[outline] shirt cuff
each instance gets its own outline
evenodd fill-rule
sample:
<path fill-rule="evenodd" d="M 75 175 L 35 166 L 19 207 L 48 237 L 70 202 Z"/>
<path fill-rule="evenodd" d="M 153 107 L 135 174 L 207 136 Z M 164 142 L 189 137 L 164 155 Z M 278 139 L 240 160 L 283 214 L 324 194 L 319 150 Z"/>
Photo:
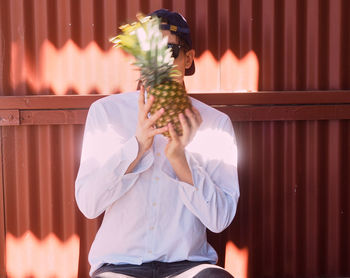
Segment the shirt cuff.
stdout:
<path fill-rule="evenodd" d="M 145 171 L 150 168 L 153 163 L 154 159 L 153 153 L 150 148 L 143 156 L 134 168 L 131 173 L 125 174 L 125 173 L 127 169 L 130 165 L 136 158 L 138 153 L 139 148 L 137 140 L 135 136 L 132 137 L 132 138 L 128 140 L 127 144 L 123 147 L 122 154 L 122 159 L 126 161 L 127 166 L 123 172 L 124 176 L 132 175 L 135 174 L 139 174 Z"/>
<path fill-rule="evenodd" d="M 204 195 L 202 195 L 204 190 L 205 174 L 202 168 L 198 162 L 193 155 L 189 152 L 185 151 L 185 154 L 187 162 L 190 168 L 191 173 L 194 185 L 189 184 L 180 180 L 178 181 L 180 186 L 179 188 L 181 193 L 181 195 L 187 199 L 191 199 L 193 198 L 193 194 L 197 194 L 196 195 L 200 194 L 206 199 Z"/>
<path fill-rule="evenodd" d="M 139 162 L 135 167 L 131 173 L 125 174 L 125 173 L 132 162 L 136 159 L 138 152 L 138 144 L 137 140 L 135 136 L 133 136 L 124 144 L 120 153 L 115 155 L 115 161 L 109 164 L 114 166 L 113 174 L 113 178 L 111 177 L 111 181 L 110 186 L 106 189 L 110 191 L 115 189 L 116 184 L 121 183 L 125 191 L 133 185 L 137 179 L 139 174 L 145 171 L 150 168 L 152 164 L 154 159 L 153 154 L 151 151 L 146 152 L 145 154 Z M 118 165 L 117 167 L 114 165 Z"/>
<path fill-rule="evenodd" d="M 114 177 L 111 180 L 111 187 L 113 188 L 118 181 L 122 181 L 123 183 L 127 183 L 127 181 L 132 182 L 137 176 L 137 175 L 146 170 L 152 165 L 153 161 L 153 156 L 152 152 L 147 152 L 135 167 L 131 173 L 125 174 L 125 173 L 132 162 L 136 159 L 138 152 L 138 144 L 137 140 L 135 136 L 133 136 L 127 141 L 123 144 L 121 152 L 115 154 L 114 158 L 109 165 L 114 168 L 112 172 Z"/>
<path fill-rule="evenodd" d="M 203 200 L 204 199 L 207 203 L 211 198 L 215 190 L 215 186 L 211 186 L 210 181 L 209 184 L 205 183 L 207 174 L 203 168 L 198 162 L 194 156 L 194 155 L 186 151 L 185 154 L 187 162 L 190 168 L 191 173 L 194 185 L 179 180 L 176 176 L 171 174 L 167 172 L 165 167 L 163 167 L 162 172 L 179 188 L 181 199 L 192 202 L 195 199 L 199 199 Z"/>
<path fill-rule="evenodd" d="M 130 162 L 134 161 L 137 156 L 138 152 L 138 144 L 137 140 L 135 136 L 132 136 L 131 138 L 127 140 L 125 144 L 123 145 L 121 155 L 121 160 L 126 161 L 130 161 Z"/>

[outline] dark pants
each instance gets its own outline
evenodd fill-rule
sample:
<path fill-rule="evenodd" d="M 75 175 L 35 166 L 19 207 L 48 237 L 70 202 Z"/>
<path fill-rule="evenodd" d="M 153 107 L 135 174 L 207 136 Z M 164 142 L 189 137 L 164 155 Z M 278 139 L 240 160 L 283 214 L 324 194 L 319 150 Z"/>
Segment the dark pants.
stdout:
<path fill-rule="evenodd" d="M 233 276 L 226 271 L 224 269 L 206 262 L 198 262 L 182 261 L 171 263 L 155 262 L 145 263 L 141 265 L 133 265 L 129 264 L 121 265 L 105 264 L 93 273 L 92 278 L 123 278 L 121 277 L 130 278 L 175 278 L 208 278 L 233 278 Z"/>

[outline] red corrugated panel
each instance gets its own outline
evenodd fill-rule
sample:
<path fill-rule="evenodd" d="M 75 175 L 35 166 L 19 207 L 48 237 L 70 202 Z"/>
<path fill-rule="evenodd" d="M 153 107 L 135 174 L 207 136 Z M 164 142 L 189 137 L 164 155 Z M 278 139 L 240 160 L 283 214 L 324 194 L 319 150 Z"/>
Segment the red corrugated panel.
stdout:
<path fill-rule="evenodd" d="M 254 100 L 249 94 L 235 94 L 228 98 L 221 93 L 218 102 L 206 95 L 196 95 L 198 99 L 206 100 L 228 114 L 232 119 L 237 137 L 239 152 L 239 175 L 241 195 L 237 215 L 230 227 L 221 234 L 209 234 L 209 239 L 219 253 L 219 264 L 226 267 L 236 277 L 344 277 L 350 275 L 350 204 L 350 160 L 350 116 L 349 111 L 350 99 L 341 92 L 333 92 L 334 100 L 327 92 L 286 93 L 287 98 L 295 106 L 285 105 L 282 93 L 260 93 L 265 99 Z M 84 120 L 89 103 L 99 97 L 81 96 L 83 103 L 79 103 L 76 97 L 42 97 L 4 98 L 0 106 L 0 111 L 12 111 L 18 108 L 19 122 L 1 127 L 1 144 L 2 188 L 0 195 L 4 192 L 4 203 L 0 210 L 0 257 L 1 275 L 11 277 L 87 277 L 89 269 L 87 254 L 101 219 L 87 221 L 76 207 L 74 199 L 74 180 L 78 169 Z M 62 115 L 70 115 L 74 110 L 82 114 L 77 118 Z M 319 105 L 308 94 L 324 103 Z M 33 116 L 30 121 L 25 117 L 29 112 Z M 261 114 L 261 109 L 270 109 Z M 305 113 L 312 108 L 312 114 Z"/>
<path fill-rule="evenodd" d="M 4 173 L 4 220 L 6 236 L 6 241 L 1 241 L 1 244 L 6 244 L 5 253 L 0 256 L 5 259 L 5 269 L 8 277 L 77 277 L 79 268 L 79 277 L 88 277 L 87 253 L 98 225 L 98 221 L 89 221 L 84 218 L 76 207 L 74 199 L 74 182 L 80 158 L 80 151 L 83 127 L 82 125 L 33 125 L 29 126 L 15 126 L 2 128 L 3 152 L 2 158 Z"/>
<path fill-rule="evenodd" d="M 226 233 L 226 239 L 212 235 L 221 250 L 221 260 L 225 253 L 225 242 L 232 241 L 240 250 L 248 249 L 247 261 L 249 277 L 344 277 L 349 276 L 350 272 L 349 260 L 350 256 L 349 226 L 350 172 L 350 150 L 349 146 L 350 136 L 350 122 L 346 120 L 334 120 L 330 121 L 298 121 L 240 122 L 234 123 L 239 143 L 239 172 L 241 195 L 237 217 Z"/>
<path fill-rule="evenodd" d="M 349 114 L 348 91 L 333 91 L 349 89 L 350 47 L 350 2 L 345 0 L 219 0 L 155 0 L 0 0 L 0 96 L 87 94 L 108 94 L 135 89 L 137 74 L 129 65 L 129 58 L 119 51 L 111 48 L 108 38 L 116 34 L 118 26 L 135 18 L 135 14 L 141 10 L 145 13 L 162 7 L 179 11 L 187 18 L 193 32 L 194 45 L 197 51 L 195 77 L 187 77 L 187 87 L 190 92 L 275 91 L 288 90 L 282 98 L 278 92 L 241 95 L 197 95 L 201 99 L 217 105 L 234 120 L 240 152 L 239 171 L 241 194 L 237 217 L 231 226 L 219 236 L 210 234 L 211 241 L 220 254 L 220 262 L 237 277 L 289 277 L 350 276 L 350 207 Z M 78 96 L 72 99 L 0 98 L 0 277 L 22 277 L 31 275 L 35 277 L 87 277 L 88 269 L 87 254 L 100 220 L 92 221 L 85 219 L 75 207 L 73 185 L 79 159 L 84 119 L 88 105 L 96 98 L 91 96 Z M 309 96 L 294 94 L 292 90 L 308 90 Z M 311 90 L 333 90 L 323 94 Z"/>
<path fill-rule="evenodd" d="M 129 64 L 130 58 L 118 50 L 112 49 L 108 39 L 117 33 L 117 27 L 124 23 L 135 20 L 136 13 L 140 12 L 146 13 L 162 7 L 176 10 L 184 14 L 192 28 L 194 44 L 197 52 L 196 60 L 197 70 L 195 77 L 187 77 L 187 88 L 192 92 L 224 91 L 307 90 L 349 89 L 350 45 L 350 19 L 348 15 L 350 8 L 350 1 L 338 0 L 290 0 L 286 1 L 278 0 L 194 0 L 188 1 L 152 0 L 97 0 L 1 0 L 0 5 L 0 95 L 62 94 L 108 94 L 135 89 L 138 75 Z"/>

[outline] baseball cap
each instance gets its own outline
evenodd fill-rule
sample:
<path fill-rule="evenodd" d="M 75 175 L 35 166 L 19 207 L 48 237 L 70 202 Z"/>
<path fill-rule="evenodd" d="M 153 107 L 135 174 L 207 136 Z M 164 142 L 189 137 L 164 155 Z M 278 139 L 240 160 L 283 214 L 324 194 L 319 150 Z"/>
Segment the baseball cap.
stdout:
<path fill-rule="evenodd" d="M 190 49 L 192 49 L 192 42 L 191 38 L 190 29 L 185 18 L 180 14 L 176 12 L 174 12 L 164 9 L 160 9 L 148 14 L 151 16 L 156 16 L 166 21 L 164 25 L 163 22 L 160 27 L 163 30 L 170 30 L 170 32 L 176 35 L 184 41 L 189 48 Z M 193 60 L 191 67 L 185 70 L 185 75 L 193 75 L 195 71 L 195 65 Z"/>

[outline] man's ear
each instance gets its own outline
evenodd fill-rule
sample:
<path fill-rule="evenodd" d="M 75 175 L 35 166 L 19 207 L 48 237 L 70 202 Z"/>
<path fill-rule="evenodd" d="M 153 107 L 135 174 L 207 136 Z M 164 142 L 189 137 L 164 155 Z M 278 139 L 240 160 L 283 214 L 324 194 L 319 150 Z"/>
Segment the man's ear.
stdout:
<path fill-rule="evenodd" d="M 190 68 L 194 59 L 195 55 L 195 51 L 196 50 L 192 49 L 188 51 L 187 50 L 185 57 L 186 55 L 185 66 L 186 69 Z"/>

